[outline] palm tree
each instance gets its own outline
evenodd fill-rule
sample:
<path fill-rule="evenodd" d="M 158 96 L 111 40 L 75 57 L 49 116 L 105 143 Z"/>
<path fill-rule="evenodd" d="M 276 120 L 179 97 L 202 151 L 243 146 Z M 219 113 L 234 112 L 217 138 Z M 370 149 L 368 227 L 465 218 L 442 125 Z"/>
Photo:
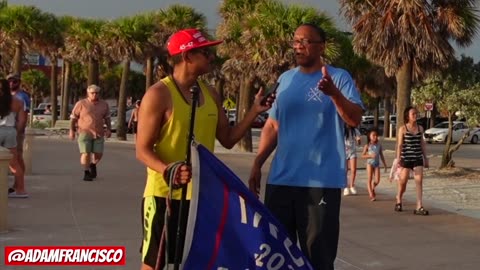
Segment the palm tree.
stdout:
<path fill-rule="evenodd" d="M 142 45 L 143 49 L 142 52 L 144 61 L 145 79 L 145 92 L 154 82 L 154 62 L 155 58 L 160 56 L 166 52 L 162 47 L 167 39 L 166 34 L 164 30 L 159 23 L 160 19 L 158 18 L 159 12 L 152 12 L 144 14 L 138 15 L 137 14 L 137 18 L 141 16 L 143 21 L 151 23 L 153 25 L 149 29 L 151 32 L 149 37 L 147 41 Z"/>
<path fill-rule="evenodd" d="M 159 48 L 162 48 L 161 52 L 158 56 L 158 64 L 157 77 L 163 77 L 169 74 L 171 70 L 167 60 L 167 51 L 165 50 L 166 46 L 165 46 L 169 36 L 181 29 L 190 28 L 196 28 L 205 31 L 207 23 L 206 16 L 189 6 L 176 4 L 170 6 L 166 9 L 159 10 L 155 15 L 156 23 L 160 26 L 160 30 L 157 34 L 158 40 L 160 40 Z"/>
<path fill-rule="evenodd" d="M 68 52 L 67 58 L 73 59 L 77 59 L 84 64 L 88 62 L 88 73 L 87 84 L 99 84 L 99 60 L 103 57 L 101 34 L 105 21 L 89 19 L 80 19 L 80 18 L 73 21 L 70 27 L 70 34 L 65 39 L 66 47 L 65 51 Z"/>
<path fill-rule="evenodd" d="M 125 123 L 127 91 L 127 86 L 129 75 L 131 61 L 139 58 L 138 55 L 143 56 L 144 54 L 143 50 L 144 44 L 148 43 L 149 39 L 153 35 L 155 26 L 152 21 L 146 20 L 144 16 L 136 16 L 134 17 L 120 18 L 108 24 L 106 24 L 103 33 L 102 39 L 105 45 L 105 50 L 112 58 L 122 62 L 123 67 L 122 76 L 119 94 L 118 107 L 118 116 L 117 137 L 120 140 L 126 140 L 126 128 Z"/>
<path fill-rule="evenodd" d="M 441 1 L 419 1 L 384 0 L 370 1 L 340 0 L 342 12 L 352 25 L 354 34 L 354 50 L 374 63 L 383 67 L 388 76 L 395 75 L 397 86 L 397 111 L 401 114 L 410 103 L 410 95 L 413 82 L 436 70 L 445 68 L 454 57 L 454 49 L 448 41 L 452 40 L 462 47 L 470 44 L 478 29 L 479 18 L 475 6 L 475 0 Z M 403 125 L 402 117 L 397 117 L 397 128 Z"/>
<path fill-rule="evenodd" d="M 58 91 L 57 78 L 58 70 L 57 65 L 60 54 L 60 48 L 63 47 L 63 33 L 64 29 L 63 26 L 57 18 L 53 14 L 45 13 L 44 12 L 42 22 L 43 20 L 44 28 L 35 39 L 33 43 L 35 47 L 42 51 L 44 55 L 48 55 L 50 59 L 51 67 L 50 82 L 51 93 L 50 97 L 52 113 L 52 120 L 51 125 L 54 126 L 57 119 L 57 97 Z"/>
<path fill-rule="evenodd" d="M 270 0 L 254 1 L 225 0 L 219 10 L 223 19 L 217 30 L 218 37 L 226 41 L 219 48 L 219 53 L 230 58 L 224 64 L 222 69 L 225 75 L 227 85 L 232 83 L 236 89 L 240 89 L 240 95 L 237 113 L 239 120 L 243 119 L 244 115 L 251 105 L 253 97 L 259 86 L 272 83 L 280 74 L 294 65 L 293 51 L 289 44 L 295 30 L 302 23 L 313 23 L 322 27 L 330 34 L 336 32 L 332 20 L 324 14 L 312 8 L 296 6 L 287 6 L 278 1 Z M 339 50 L 333 38 L 328 41 L 325 59 L 328 63 L 338 56 Z M 241 150 L 252 151 L 251 133 L 247 133 L 239 144 Z"/>
<path fill-rule="evenodd" d="M 69 102 L 71 94 L 70 81 L 72 67 L 72 63 L 75 59 L 76 56 L 69 53 L 67 49 L 72 47 L 72 44 L 68 43 L 72 40 L 71 35 L 73 35 L 72 30 L 72 25 L 76 19 L 70 16 L 63 16 L 59 18 L 60 25 L 61 23 L 63 30 L 62 36 L 64 41 L 63 46 L 60 50 L 60 53 L 63 59 L 62 72 L 61 94 L 62 96 L 61 106 L 60 119 L 64 120 L 68 120 L 69 106 L 70 102 Z"/>
<path fill-rule="evenodd" d="M 33 42 L 33 41 L 44 28 L 43 17 L 44 19 L 43 12 L 39 9 L 33 6 L 12 6 L 10 5 L 5 7 L 5 3 L 2 1 L 2 7 L 0 10 L 0 40 L 4 40 L 6 39 L 15 45 L 15 54 L 12 67 L 12 71 L 21 75 L 22 67 L 22 61 L 24 54 L 24 49 L 29 47 Z"/>

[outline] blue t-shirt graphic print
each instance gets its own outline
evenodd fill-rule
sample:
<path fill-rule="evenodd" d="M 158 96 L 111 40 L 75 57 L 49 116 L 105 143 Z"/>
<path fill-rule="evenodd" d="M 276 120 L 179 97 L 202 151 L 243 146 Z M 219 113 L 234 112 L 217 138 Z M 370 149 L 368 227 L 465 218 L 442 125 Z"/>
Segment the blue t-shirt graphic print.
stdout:
<path fill-rule="evenodd" d="M 323 76 L 321 71 L 310 73 L 302 73 L 298 67 L 282 74 L 279 79 L 280 84 L 277 93 L 277 97 L 270 112 L 270 117 L 278 122 L 279 128 L 277 142 L 277 147 L 268 178 L 268 184 L 307 187 L 338 188 L 344 188 L 346 184 L 344 130 L 344 122 L 339 115 L 331 98 L 318 89 L 317 85 Z M 327 65 L 327 70 L 336 86 L 347 99 L 363 107 L 360 96 L 350 75 L 344 70 Z"/>

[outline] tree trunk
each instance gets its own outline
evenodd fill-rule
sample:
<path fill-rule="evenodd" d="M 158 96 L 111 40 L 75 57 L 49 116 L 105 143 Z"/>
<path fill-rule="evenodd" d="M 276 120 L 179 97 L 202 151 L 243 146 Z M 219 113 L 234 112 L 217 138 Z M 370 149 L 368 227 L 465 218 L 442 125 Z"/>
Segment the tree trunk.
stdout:
<path fill-rule="evenodd" d="M 13 72 L 18 74 L 21 75 L 22 69 L 22 64 L 23 52 L 22 41 L 15 41 L 15 53 L 12 70 Z"/>
<path fill-rule="evenodd" d="M 450 150 L 451 145 L 452 141 L 453 129 L 453 115 L 452 113 L 448 113 L 448 117 L 449 127 L 444 149 L 442 156 L 440 167 L 439 166 L 440 169 L 445 168 L 450 166 L 452 159 L 452 153 Z"/>
<path fill-rule="evenodd" d="M 436 115 L 438 114 L 438 111 L 436 107 L 437 107 L 435 103 L 431 112 L 431 114 L 430 123 L 427 123 L 427 129 L 430 128 L 434 127 L 436 123 L 435 122 Z"/>
<path fill-rule="evenodd" d="M 397 124 L 396 128 L 397 130 L 396 134 L 398 134 L 398 129 L 404 125 L 404 121 L 403 116 L 404 110 L 412 103 L 410 103 L 412 80 L 412 62 L 405 62 L 396 74 L 397 88 Z"/>
<path fill-rule="evenodd" d="M 237 114 L 237 123 L 243 120 L 245 115 L 248 111 L 252 104 L 252 92 L 254 77 L 247 75 L 242 81 L 241 85 L 240 90 L 239 104 Z M 252 136 L 251 129 L 248 130 L 243 137 L 239 142 L 239 147 L 240 151 L 247 152 L 253 152 Z"/>
<path fill-rule="evenodd" d="M 51 60 L 51 76 L 50 80 L 51 92 L 51 99 L 50 97 L 51 103 L 51 111 L 52 121 L 51 123 L 52 127 L 55 126 L 55 123 L 57 119 L 57 109 L 58 111 L 57 101 L 57 57 L 52 55 Z"/>
<path fill-rule="evenodd" d="M 126 115 L 126 111 L 127 87 L 130 69 L 130 61 L 126 58 L 123 63 L 122 76 L 119 94 L 118 104 L 117 123 L 116 133 L 119 140 L 126 140 Z"/>
<path fill-rule="evenodd" d="M 70 81 L 71 66 L 71 62 L 69 61 L 65 61 L 64 59 L 64 65 L 63 82 L 62 99 L 61 116 L 60 116 L 62 120 L 66 120 L 68 119 L 69 107 L 70 93 L 71 93 L 70 89 L 70 85 L 69 79 Z"/>
<path fill-rule="evenodd" d="M 154 62 L 154 58 L 152 57 L 148 57 L 146 61 L 146 69 L 145 73 L 146 77 L 146 87 L 145 91 L 152 85 L 153 85 Z"/>
<path fill-rule="evenodd" d="M 391 108 L 390 103 L 390 97 L 384 97 L 383 102 L 384 100 L 384 122 L 383 133 L 383 137 L 386 138 L 390 133 L 390 112 Z"/>
<path fill-rule="evenodd" d="M 379 128 L 379 124 L 378 126 L 379 118 L 379 110 L 380 98 L 376 98 L 375 100 L 374 117 L 374 125 L 373 125 L 375 129 L 377 129 L 380 133 Z M 383 135 L 379 133 L 378 135 Z"/>
<path fill-rule="evenodd" d="M 98 60 L 91 58 L 90 57 L 88 64 L 88 72 L 87 87 L 90 85 L 94 84 L 98 86 L 99 82 L 99 65 Z"/>

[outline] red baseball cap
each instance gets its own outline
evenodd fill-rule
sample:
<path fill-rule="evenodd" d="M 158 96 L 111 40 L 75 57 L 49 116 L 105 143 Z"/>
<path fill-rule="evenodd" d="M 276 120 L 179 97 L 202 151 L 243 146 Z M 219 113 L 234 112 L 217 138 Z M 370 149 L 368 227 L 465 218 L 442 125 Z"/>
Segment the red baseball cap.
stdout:
<path fill-rule="evenodd" d="M 167 43 L 167 47 L 168 51 L 171 56 L 179 54 L 183 52 L 198 48 L 213 46 L 217 45 L 223 42 L 222 40 L 212 41 L 208 41 L 206 37 L 204 37 L 203 33 L 196 29 L 183 29 L 171 35 Z"/>

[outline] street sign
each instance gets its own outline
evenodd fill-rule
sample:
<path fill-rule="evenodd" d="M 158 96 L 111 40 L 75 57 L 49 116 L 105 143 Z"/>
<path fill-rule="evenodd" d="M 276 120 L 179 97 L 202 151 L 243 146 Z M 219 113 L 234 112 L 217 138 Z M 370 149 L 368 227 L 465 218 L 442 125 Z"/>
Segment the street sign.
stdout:
<path fill-rule="evenodd" d="M 236 108 L 236 104 L 231 98 L 227 98 L 223 103 L 223 107 L 228 110 L 230 110 Z"/>
<path fill-rule="evenodd" d="M 432 111 L 434 106 L 433 103 L 425 103 L 424 108 L 425 111 Z"/>

